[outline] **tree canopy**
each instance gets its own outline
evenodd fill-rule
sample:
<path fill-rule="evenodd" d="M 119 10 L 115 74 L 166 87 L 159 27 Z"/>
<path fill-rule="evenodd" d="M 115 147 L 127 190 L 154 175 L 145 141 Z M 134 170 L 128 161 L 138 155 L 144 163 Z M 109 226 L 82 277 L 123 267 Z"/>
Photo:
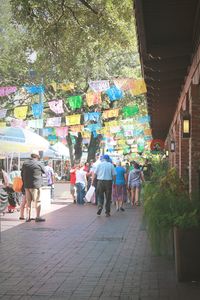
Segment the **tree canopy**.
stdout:
<path fill-rule="evenodd" d="M 109 0 L 82 1 L 80 0 L 46 0 L 42 1 L 34 0 L 11 0 L 13 15 L 13 24 L 20 24 L 29 37 L 28 44 L 29 49 L 37 52 L 37 59 L 32 66 L 37 71 L 38 77 L 42 77 L 46 80 L 53 79 L 57 81 L 62 80 L 68 80 L 84 84 L 89 79 L 111 78 L 113 76 L 129 76 L 133 75 L 134 66 L 138 64 L 138 56 L 133 54 L 136 52 L 136 40 L 134 26 L 132 0 L 121 1 Z"/>

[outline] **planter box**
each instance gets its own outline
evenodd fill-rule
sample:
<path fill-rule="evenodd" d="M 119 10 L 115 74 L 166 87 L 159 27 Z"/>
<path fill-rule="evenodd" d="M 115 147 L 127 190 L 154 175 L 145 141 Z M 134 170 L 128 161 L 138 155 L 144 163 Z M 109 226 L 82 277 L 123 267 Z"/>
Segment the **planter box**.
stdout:
<path fill-rule="evenodd" d="M 177 277 L 178 281 L 192 281 L 199 280 L 200 278 L 200 228 L 184 229 L 174 228 L 174 236 L 175 258 L 175 264 Z"/>

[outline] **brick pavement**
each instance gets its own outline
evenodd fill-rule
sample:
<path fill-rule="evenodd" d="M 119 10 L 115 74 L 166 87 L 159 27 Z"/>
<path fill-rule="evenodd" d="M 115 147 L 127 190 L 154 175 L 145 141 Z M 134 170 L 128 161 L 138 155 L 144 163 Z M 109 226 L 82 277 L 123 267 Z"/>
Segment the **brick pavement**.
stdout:
<path fill-rule="evenodd" d="M 89 299 L 94 300 L 100 299 L 105 300 L 158 300 L 195 300 L 200 299 L 200 286 L 196 283 L 181 284 L 176 282 L 173 261 L 152 255 L 146 233 L 142 221 L 142 208 L 132 208 L 128 206 L 125 212 L 116 212 L 112 208 L 112 217 L 106 218 L 103 212 L 99 218 L 96 214 L 96 207 L 92 205 L 79 206 L 72 204 L 46 214 L 46 223 L 23 223 L 6 231 L 2 232 L 2 241 L 0 245 L 0 299 L 43 300 L 47 299 L 64 300 L 70 299 L 75 300 Z"/>

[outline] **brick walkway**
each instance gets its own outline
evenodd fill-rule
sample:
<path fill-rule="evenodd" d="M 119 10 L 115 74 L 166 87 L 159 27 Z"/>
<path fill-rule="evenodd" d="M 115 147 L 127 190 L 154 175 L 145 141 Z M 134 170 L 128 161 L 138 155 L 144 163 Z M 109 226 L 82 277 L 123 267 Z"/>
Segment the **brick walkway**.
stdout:
<path fill-rule="evenodd" d="M 131 300 L 177 300 L 193 300 L 200 299 L 200 286 L 196 283 L 179 284 L 176 282 L 173 262 L 163 258 L 152 256 L 146 233 L 142 224 L 142 208 L 135 208 L 127 207 L 126 212 L 115 212 L 113 207 L 111 218 L 105 218 L 104 213 L 98 218 L 96 214 L 96 207 L 92 205 L 79 206 L 71 204 L 47 214 L 45 223 L 24 223 L 2 232 L 2 240 L 0 244 L 0 299 L 21 299 L 25 300 L 32 299 L 40 300 L 50 299 L 95 300 L 99 299 L 106 300 L 112 299 Z"/>

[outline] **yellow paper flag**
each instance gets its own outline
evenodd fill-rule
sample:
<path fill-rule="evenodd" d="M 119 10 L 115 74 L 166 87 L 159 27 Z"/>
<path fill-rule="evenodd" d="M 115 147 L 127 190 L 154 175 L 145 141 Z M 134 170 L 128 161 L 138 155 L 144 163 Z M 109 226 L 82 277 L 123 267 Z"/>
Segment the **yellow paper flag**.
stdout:
<path fill-rule="evenodd" d="M 66 125 L 70 126 L 71 125 L 79 125 L 80 123 L 81 115 L 79 114 L 74 115 L 66 116 Z"/>
<path fill-rule="evenodd" d="M 118 109 L 105 110 L 102 115 L 104 119 L 108 118 L 117 117 L 119 114 L 119 109 L 117 108 Z"/>
<path fill-rule="evenodd" d="M 74 132 L 83 132 L 84 130 L 84 125 L 73 125 L 75 126 L 70 126 L 69 129 L 69 131 Z"/>
<path fill-rule="evenodd" d="M 90 92 L 86 94 L 86 100 L 87 104 L 89 107 L 93 105 L 96 105 L 101 104 L 102 100 L 101 99 L 101 95 L 100 91 L 99 93 L 97 93 Z"/>
<path fill-rule="evenodd" d="M 0 122 L 0 127 L 6 127 L 6 122 Z"/>
<path fill-rule="evenodd" d="M 18 106 L 20 107 L 15 107 L 14 112 L 14 114 L 15 118 L 20 119 L 25 119 L 27 114 L 28 108 L 28 106 Z"/>
<path fill-rule="evenodd" d="M 134 84 L 134 88 L 132 89 L 131 90 L 132 95 L 139 95 L 147 92 L 146 85 L 143 79 L 137 79 L 139 80 L 135 80 Z"/>

